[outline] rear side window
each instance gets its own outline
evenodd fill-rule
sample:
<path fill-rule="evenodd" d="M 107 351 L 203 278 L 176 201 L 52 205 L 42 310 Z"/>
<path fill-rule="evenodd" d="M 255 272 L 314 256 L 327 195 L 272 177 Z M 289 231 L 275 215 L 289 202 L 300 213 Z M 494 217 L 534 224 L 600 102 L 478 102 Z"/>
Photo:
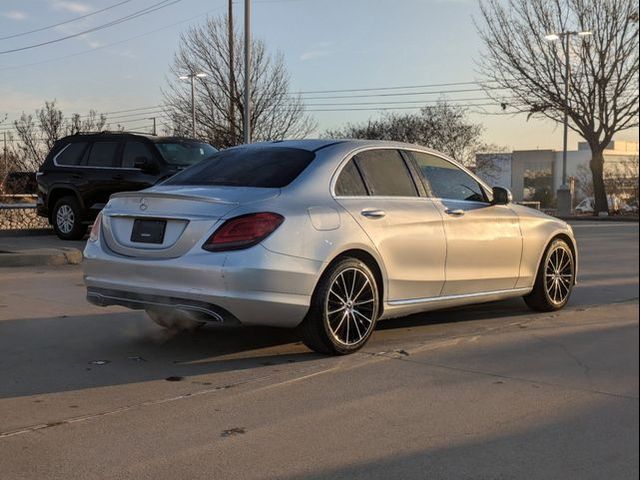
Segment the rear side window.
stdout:
<path fill-rule="evenodd" d="M 367 191 L 363 180 L 353 160 L 350 160 L 341 172 L 335 186 L 335 194 L 338 196 L 367 196 Z"/>
<path fill-rule="evenodd" d="M 166 185 L 196 185 L 219 186 L 273 188 L 281 188 L 292 182 L 312 161 L 315 157 L 314 153 L 306 150 L 283 147 L 239 147 L 215 153 L 209 158 L 177 174 L 165 182 Z"/>
<path fill-rule="evenodd" d="M 55 159 L 55 163 L 59 165 L 70 166 L 79 165 L 81 161 L 84 152 L 87 146 L 87 142 L 83 142 L 79 143 L 71 143 L 64 147 L 61 152 L 56 155 Z"/>
<path fill-rule="evenodd" d="M 118 147 L 118 142 L 95 142 L 91 147 L 88 158 L 87 163 L 88 166 L 99 167 L 114 167 L 118 166 L 116 163 L 116 155 Z"/>
<path fill-rule="evenodd" d="M 418 195 L 415 185 L 408 169 L 401 155 L 397 150 L 388 149 L 372 150 L 360 153 L 355 156 L 355 160 L 358 167 L 363 176 L 367 186 L 372 196 L 395 196 L 414 197 Z"/>
<path fill-rule="evenodd" d="M 141 142 L 126 142 L 123 153 L 122 162 L 122 168 L 134 168 L 136 160 L 144 160 L 153 161 L 153 154 L 147 145 Z"/>

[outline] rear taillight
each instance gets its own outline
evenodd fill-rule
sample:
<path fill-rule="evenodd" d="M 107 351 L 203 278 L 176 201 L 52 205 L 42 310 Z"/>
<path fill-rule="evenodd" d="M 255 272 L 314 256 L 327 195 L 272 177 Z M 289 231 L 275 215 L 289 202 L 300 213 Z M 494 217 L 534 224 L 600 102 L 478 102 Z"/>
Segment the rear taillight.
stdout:
<path fill-rule="evenodd" d="M 284 217 L 276 213 L 264 212 L 244 215 L 227 220 L 214 232 L 204 244 L 202 248 L 209 251 L 222 251 L 243 249 L 255 245 L 263 240 L 279 227 L 284 220 Z"/>
<path fill-rule="evenodd" d="M 93 224 L 90 232 L 89 241 L 91 242 L 95 242 L 98 240 L 101 226 L 102 216 L 102 212 L 100 212 L 96 218 Z"/>

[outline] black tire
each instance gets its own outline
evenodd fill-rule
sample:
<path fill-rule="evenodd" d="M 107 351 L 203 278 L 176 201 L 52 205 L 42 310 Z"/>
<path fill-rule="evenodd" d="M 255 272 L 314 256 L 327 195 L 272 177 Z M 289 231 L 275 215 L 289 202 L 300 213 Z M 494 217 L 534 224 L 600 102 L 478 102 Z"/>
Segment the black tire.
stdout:
<path fill-rule="evenodd" d="M 548 312 L 559 310 L 567 304 L 571 295 L 575 281 L 575 260 L 572 250 L 566 241 L 558 238 L 552 241 L 546 250 L 539 265 L 534 287 L 531 293 L 523 298 L 529 308 L 535 311 Z M 560 265 L 557 269 L 555 265 L 559 261 Z M 561 266 L 566 264 L 566 268 Z"/>
<path fill-rule="evenodd" d="M 150 319 L 160 326 L 172 332 L 192 332 L 204 326 L 205 322 L 199 321 L 192 318 L 187 312 L 168 309 L 150 309 L 145 311 L 150 318 Z"/>
<path fill-rule="evenodd" d="M 59 199 L 55 204 L 51 216 L 51 222 L 55 232 L 60 239 L 67 240 L 79 240 L 83 238 L 87 230 L 87 225 L 82 223 L 82 212 L 78 200 L 72 196 L 67 196 Z"/>
<path fill-rule="evenodd" d="M 374 330 L 380 310 L 378 286 L 375 277 L 368 266 L 360 260 L 352 257 L 344 257 L 330 266 L 321 278 L 313 295 L 309 312 L 299 328 L 302 339 L 306 346 L 319 353 L 334 355 L 343 355 L 352 353 L 360 349 L 368 340 Z M 344 290 L 339 289 L 337 282 L 344 286 Z M 340 291 L 332 293 L 332 288 Z"/>

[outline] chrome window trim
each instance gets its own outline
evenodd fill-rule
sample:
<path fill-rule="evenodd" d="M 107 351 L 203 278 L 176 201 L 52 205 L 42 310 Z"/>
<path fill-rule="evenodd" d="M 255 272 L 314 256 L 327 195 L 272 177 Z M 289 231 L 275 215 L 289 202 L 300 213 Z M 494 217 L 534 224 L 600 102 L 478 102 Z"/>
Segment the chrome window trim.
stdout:
<path fill-rule="evenodd" d="M 53 157 L 53 162 L 56 167 L 63 168 L 85 168 L 89 169 L 112 170 L 119 170 L 138 171 L 142 170 L 138 168 L 112 167 L 101 167 L 85 165 L 67 165 L 59 164 L 57 161 L 58 156 L 64 152 L 73 142 L 69 142 Z M 89 145 L 91 142 L 85 142 Z"/>
<path fill-rule="evenodd" d="M 470 176 L 476 181 L 488 192 L 493 191 L 487 184 L 461 164 L 439 152 L 426 148 L 407 146 L 373 146 L 369 145 L 353 149 L 343 157 L 338 164 L 332 175 L 330 185 L 330 193 L 334 199 L 361 198 L 425 198 L 445 200 L 475 203 L 492 206 L 491 202 L 482 202 L 452 199 L 430 196 L 428 191 L 426 197 L 404 197 L 388 196 L 384 197 L 378 196 L 357 196 L 337 196 L 335 193 L 335 187 L 338 178 L 348 162 L 356 155 L 365 151 L 374 150 L 387 150 L 392 149 L 400 152 L 403 151 L 415 152 L 432 155 L 450 163 L 462 170 Z M 410 171 L 411 176 L 413 180 L 412 172 Z"/>

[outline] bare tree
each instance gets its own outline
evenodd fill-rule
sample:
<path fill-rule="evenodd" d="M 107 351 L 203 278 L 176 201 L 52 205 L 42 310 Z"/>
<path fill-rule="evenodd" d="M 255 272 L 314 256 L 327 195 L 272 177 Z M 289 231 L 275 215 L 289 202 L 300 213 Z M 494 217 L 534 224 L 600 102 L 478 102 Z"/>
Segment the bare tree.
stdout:
<path fill-rule="evenodd" d="M 387 114 L 377 119 L 371 119 L 364 123 L 358 124 L 347 124 L 345 127 L 325 132 L 325 136 L 335 138 L 355 138 L 399 141 L 418 144 L 438 150 L 466 165 L 475 165 L 475 153 L 484 150 L 490 150 L 500 148 L 493 146 L 488 146 L 482 142 L 482 133 L 483 129 L 481 125 L 472 123 L 466 119 L 467 111 L 463 108 L 454 106 L 442 101 L 436 105 L 423 107 L 419 113 Z"/>
<path fill-rule="evenodd" d="M 562 122 L 565 108 L 570 119 L 569 127 L 581 135 L 589 144 L 592 154 L 590 165 L 597 213 L 608 211 L 607 199 L 604 179 L 604 150 L 618 132 L 638 126 L 638 0 L 484 0 L 480 0 L 481 14 L 478 29 L 485 47 L 480 67 L 487 79 L 502 88 L 509 90 L 514 101 L 500 100 L 503 106 L 517 112 L 524 112 Z M 546 42 L 543 35 L 566 31 L 592 31 L 594 35 L 569 45 L 571 71 L 569 99 L 564 95 L 566 46 L 564 42 Z M 495 97 L 496 90 L 488 90 Z"/>
<path fill-rule="evenodd" d="M 202 73 L 208 76 L 195 78 L 196 136 L 218 147 L 228 147 L 241 142 L 244 111 L 243 97 L 244 79 L 244 64 L 241 57 L 245 48 L 241 36 L 234 32 L 234 42 L 237 47 L 234 53 L 234 64 L 237 68 L 234 77 L 234 87 L 230 89 L 229 68 L 229 34 L 227 17 L 210 17 L 202 24 L 191 27 L 181 35 L 178 49 L 171 67 L 167 87 L 163 92 L 166 104 L 166 112 L 178 134 L 190 134 L 191 116 L 191 93 L 184 81 L 179 80 L 179 76 Z M 289 77 L 281 54 L 271 55 L 267 52 L 264 42 L 257 40 L 252 45 L 251 103 L 252 107 L 251 120 L 254 141 L 260 141 L 307 136 L 315 127 L 314 122 L 305 113 L 301 96 L 292 95 L 289 91 Z M 230 118 L 230 101 L 234 104 L 234 117 Z"/>
<path fill-rule="evenodd" d="M 18 120 L 13 121 L 13 126 L 17 137 L 10 133 L 11 156 L 13 160 L 13 168 L 17 170 L 30 171 L 37 169 L 53 146 L 55 142 L 64 136 L 84 131 L 100 131 L 107 127 L 107 117 L 103 114 L 99 114 L 94 110 L 90 110 L 88 115 L 84 117 L 77 113 L 72 114 L 68 120 L 58 107 L 55 100 L 52 101 L 46 101 L 43 108 L 36 110 L 35 115 L 23 113 Z"/>

